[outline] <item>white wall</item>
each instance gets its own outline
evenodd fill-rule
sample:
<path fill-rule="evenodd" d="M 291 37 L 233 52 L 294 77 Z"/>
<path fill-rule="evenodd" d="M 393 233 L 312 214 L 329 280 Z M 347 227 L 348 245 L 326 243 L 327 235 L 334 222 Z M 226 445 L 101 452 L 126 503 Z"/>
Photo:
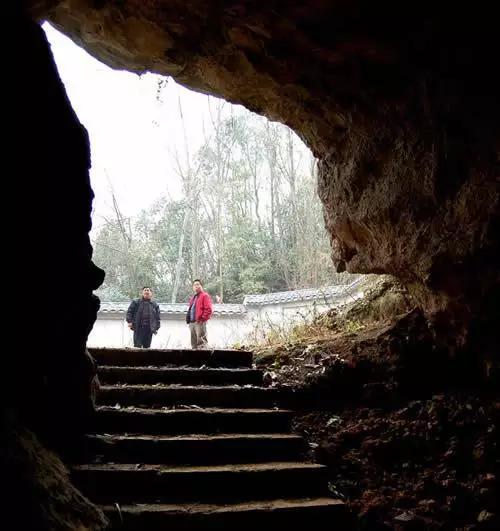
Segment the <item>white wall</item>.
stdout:
<path fill-rule="evenodd" d="M 99 313 L 98 318 L 88 339 L 88 347 L 133 347 L 133 332 L 129 330 L 123 314 Z M 207 324 L 207 331 L 209 347 L 226 348 L 242 342 L 248 330 L 244 314 L 237 314 L 237 316 L 214 316 Z M 185 315 L 162 315 L 160 328 L 157 335 L 153 336 L 151 348 L 191 348 L 189 328 L 185 321 Z"/>

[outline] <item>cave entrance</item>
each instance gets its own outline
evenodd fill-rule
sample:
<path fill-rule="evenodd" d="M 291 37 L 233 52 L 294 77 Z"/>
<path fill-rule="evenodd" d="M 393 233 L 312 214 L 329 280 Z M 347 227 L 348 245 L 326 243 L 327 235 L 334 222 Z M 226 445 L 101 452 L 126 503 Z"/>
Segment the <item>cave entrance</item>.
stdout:
<path fill-rule="evenodd" d="M 246 303 L 263 306 L 267 294 L 279 292 L 280 296 L 268 296 L 272 323 L 282 328 L 288 320 L 299 317 L 306 320 L 334 304 L 335 287 L 349 285 L 358 276 L 335 273 L 330 256 L 330 245 L 324 225 L 322 207 L 317 194 L 316 162 L 311 152 L 291 129 L 217 98 L 190 91 L 169 78 L 153 74 L 138 75 L 112 69 L 99 62 L 47 23 L 44 27 L 69 97 L 76 112 L 89 133 L 92 154 L 91 181 L 95 194 L 91 239 L 94 249 L 94 262 L 106 272 L 106 279 L 97 293 L 101 300 L 101 311 L 88 342 L 90 346 L 126 346 L 133 340 L 124 323 L 124 314 L 130 300 L 138 297 L 143 286 L 153 286 L 155 297 L 175 322 L 170 322 L 154 341 L 157 347 L 183 346 L 187 336 L 180 331 L 193 278 L 201 278 L 214 301 L 224 304 L 220 311 L 234 313 L 230 328 L 225 326 L 217 335 L 218 347 L 243 342 L 251 327 Z M 259 313 L 259 328 L 268 319 Z"/>

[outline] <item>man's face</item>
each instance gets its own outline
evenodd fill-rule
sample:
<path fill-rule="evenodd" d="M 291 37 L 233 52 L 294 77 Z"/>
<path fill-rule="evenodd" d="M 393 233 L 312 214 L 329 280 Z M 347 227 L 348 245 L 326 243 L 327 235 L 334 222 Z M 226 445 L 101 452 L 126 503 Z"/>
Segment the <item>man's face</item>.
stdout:
<path fill-rule="evenodd" d="M 144 288 L 142 292 L 143 298 L 148 300 L 151 299 L 153 294 L 151 289 L 149 288 Z"/>
<path fill-rule="evenodd" d="M 200 293 L 202 290 L 202 286 L 200 282 L 197 281 L 193 283 L 193 289 L 194 293 Z"/>

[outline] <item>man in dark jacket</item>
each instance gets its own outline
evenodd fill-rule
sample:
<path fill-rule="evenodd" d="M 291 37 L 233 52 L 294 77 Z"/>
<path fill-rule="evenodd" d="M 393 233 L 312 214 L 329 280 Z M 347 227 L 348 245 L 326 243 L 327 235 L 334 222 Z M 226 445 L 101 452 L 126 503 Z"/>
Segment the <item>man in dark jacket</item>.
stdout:
<path fill-rule="evenodd" d="M 153 293 L 151 287 L 144 287 L 142 291 L 142 297 L 132 301 L 128 309 L 126 316 L 126 320 L 130 329 L 134 331 L 134 347 L 150 348 L 152 335 L 157 333 L 160 326 L 160 309 L 157 303 L 152 299 Z"/>
<path fill-rule="evenodd" d="M 188 310 L 186 317 L 186 321 L 190 328 L 191 338 L 192 349 L 205 348 L 207 344 L 207 333 L 206 324 L 212 314 L 212 302 L 209 294 L 204 291 L 200 279 L 193 280 L 193 289 L 194 295 L 190 298 Z"/>

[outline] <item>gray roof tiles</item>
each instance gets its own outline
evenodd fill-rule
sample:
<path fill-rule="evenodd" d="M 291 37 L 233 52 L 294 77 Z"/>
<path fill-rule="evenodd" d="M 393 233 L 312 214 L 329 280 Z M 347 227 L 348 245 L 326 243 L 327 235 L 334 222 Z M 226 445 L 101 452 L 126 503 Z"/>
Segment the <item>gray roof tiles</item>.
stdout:
<path fill-rule="evenodd" d="M 245 307 L 241 304 L 214 304 L 213 307 L 215 315 L 227 315 L 240 314 L 245 312 Z M 99 313 L 103 314 L 110 313 L 121 313 L 125 314 L 130 303 L 128 302 L 101 302 Z M 161 314 L 186 314 L 188 307 L 188 305 L 184 303 L 159 303 Z"/>
<path fill-rule="evenodd" d="M 362 279 L 356 279 L 351 283 L 312 289 L 304 289 L 263 294 L 246 295 L 242 304 L 214 304 L 213 306 L 215 315 L 233 315 L 245 313 L 247 306 L 257 306 L 304 301 L 330 302 L 334 299 L 339 298 L 357 284 Z M 113 313 L 126 313 L 130 302 L 101 302 L 99 314 Z M 177 315 L 186 313 L 188 307 L 186 303 L 159 303 L 161 314 Z"/>
<path fill-rule="evenodd" d="M 285 303 L 303 301 L 308 301 L 327 302 L 343 294 L 351 287 L 355 285 L 358 281 L 355 281 L 350 284 L 344 284 L 319 288 L 294 290 L 292 291 L 278 292 L 265 294 L 247 295 L 244 300 L 243 305 L 263 305 Z"/>

